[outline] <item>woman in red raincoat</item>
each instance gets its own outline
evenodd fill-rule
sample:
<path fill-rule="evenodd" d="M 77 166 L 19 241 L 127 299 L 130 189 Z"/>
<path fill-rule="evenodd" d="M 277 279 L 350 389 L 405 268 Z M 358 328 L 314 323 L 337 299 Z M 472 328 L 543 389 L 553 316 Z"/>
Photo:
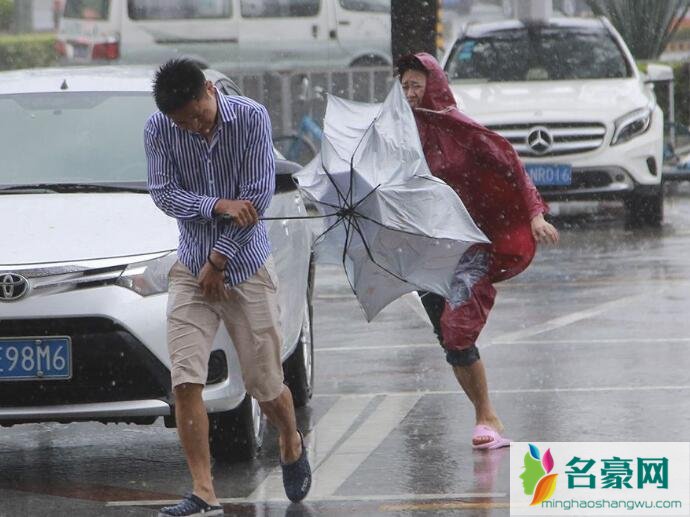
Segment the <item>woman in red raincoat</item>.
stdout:
<path fill-rule="evenodd" d="M 503 426 L 489 398 L 485 370 L 476 346 L 477 339 L 486 322 L 496 295 L 493 283 L 513 277 L 525 269 L 534 257 L 537 241 L 557 243 L 558 231 L 542 217 L 548 209 L 527 174 L 511 144 L 499 135 L 485 128 L 459 111 L 444 72 L 434 57 L 425 52 L 403 57 L 398 63 L 398 72 L 406 97 L 414 112 L 425 156 L 431 172 L 454 188 L 476 223 L 491 241 L 490 246 L 480 246 L 464 256 L 456 274 L 453 297 L 448 300 L 431 293 L 423 294 L 422 300 L 459 383 L 475 407 L 476 419 L 472 442 L 474 448 L 490 449 L 508 446 L 510 441 L 502 437 Z"/>

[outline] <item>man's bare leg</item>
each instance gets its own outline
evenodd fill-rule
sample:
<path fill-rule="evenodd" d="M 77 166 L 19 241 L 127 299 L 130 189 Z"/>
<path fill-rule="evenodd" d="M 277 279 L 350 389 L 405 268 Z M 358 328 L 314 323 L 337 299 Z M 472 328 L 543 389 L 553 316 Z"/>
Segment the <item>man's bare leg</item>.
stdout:
<path fill-rule="evenodd" d="M 218 500 L 214 491 L 212 479 L 210 462 L 209 429 L 208 417 L 202 397 L 203 385 L 186 383 L 175 387 L 175 411 L 178 435 L 184 451 L 189 469 L 193 480 L 193 493 L 211 505 L 219 505 Z"/>
<path fill-rule="evenodd" d="M 489 397 L 488 388 L 485 369 L 480 358 L 469 366 L 453 366 L 454 373 L 459 383 L 474 406 L 475 410 L 476 425 L 482 424 L 486 425 L 501 433 L 504 429 L 503 425 L 496 413 Z M 473 438 L 473 444 L 478 445 L 489 442 L 493 439 L 488 436 L 481 436 Z"/>
<path fill-rule="evenodd" d="M 288 387 L 284 386 L 280 395 L 276 398 L 270 401 L 264 402 L 260 402 L 260 406 L 270 423 L 278 429 L 279 433 L 279 437 L 280 457 L 283 464 L 289 464 L 298 460 L 302 451 L 300 435 L 297 431 L 294 407 L 292 396 Z"/>

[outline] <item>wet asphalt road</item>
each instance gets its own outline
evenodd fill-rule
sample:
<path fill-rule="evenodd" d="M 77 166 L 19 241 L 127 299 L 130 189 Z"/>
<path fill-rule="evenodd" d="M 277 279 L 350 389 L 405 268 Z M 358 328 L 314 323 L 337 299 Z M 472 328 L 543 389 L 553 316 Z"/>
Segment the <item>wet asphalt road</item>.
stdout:
<path fill-rule="evenodd" d="M 666 202 L 666 222 L 661 230 L 625 228 L 619 206 L 554 206 L 562 240 L 560 247 L 542 249 L 529 271 L 499 287 L 497 302 L 480 343 L 494 403 L 507 428 L 506 436 L 521 441 L 690 441 L 690 318 L 690 184 L 673 186 Z M 312 492 L 304 504 L 289 506 L 276 479 L 277 455 L 274 432 L 270 432 L 258 459 L 248 463 L 214 466 L 216 488 L 228 515 L 254 516 L 313 515 L 447 515 L 480 516 L 508 515 L 508 451 L 473 452 L 469 442 L 474 416 L 418 307 L 402 298 L 367 325 L 339 269 L 325 266 L 318 270 L 315 308 L 316 368 L 315 395 L 309 407 L 298 413 L 299 424 L 307 433 L 315 475 Z M 0 516 L 39 515 L 101 516 L 154 515 L 160 501 L 172 501 L 189 488 L 189 479 L 174 430 L 165 429 L 161 423 L 146 427 L 92 424 L 42 424 L 0 429 Z"/>

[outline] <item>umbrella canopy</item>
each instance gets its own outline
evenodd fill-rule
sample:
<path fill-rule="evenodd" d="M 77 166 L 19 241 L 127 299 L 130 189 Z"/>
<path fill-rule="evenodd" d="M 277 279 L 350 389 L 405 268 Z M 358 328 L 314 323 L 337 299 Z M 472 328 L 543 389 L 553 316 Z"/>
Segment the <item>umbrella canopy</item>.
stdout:
<path fill-rule="evenodd" d="M 383 104 L 366 104 L 329 96 L 324 123 L 324 132 L 320 154 L 295 176 L 302 192 L 325 217 L 326 229 L 315 241 L 315 250 L 320 261 L 343 263 L 348 280 L 369 321 L 388 304 L 407 292 L 424 289 L 450 298 L 453 275 L 462 256 L 473 245 L 490 243 L 474 223 L 456 193 L 443 181 L 432 176 L 426 163 L 412 111 L 404 97 L 400 84 L 396 82 Z"/>

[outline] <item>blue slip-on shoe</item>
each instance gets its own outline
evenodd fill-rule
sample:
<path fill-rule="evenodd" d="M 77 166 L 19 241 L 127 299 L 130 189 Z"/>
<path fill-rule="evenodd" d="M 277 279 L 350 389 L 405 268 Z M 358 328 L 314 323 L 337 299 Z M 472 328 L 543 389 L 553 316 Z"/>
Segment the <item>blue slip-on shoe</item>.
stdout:
<path fill-rule="evenodd" d="M 312 477 L 311 470 L 307 457 L 307 453 L 302 433 L 298 431 L 301 440 L 302 450 L 300 457 L 295 462 L 288 464 L 283 464 L 281 460 L 284 489 L 289 500 L 295 503 L 302 501 L 307 495 L 311 486 Z"/>
<path fill-rule="evenodd" d="M 225 514 L 221 505 L 213 506 L 208 504 L 204 500 L 193 494 L 187 494 L 177 505 L 162 508 L 158 513 L 158 517 L 202 517 L 221 516 Z"/>

